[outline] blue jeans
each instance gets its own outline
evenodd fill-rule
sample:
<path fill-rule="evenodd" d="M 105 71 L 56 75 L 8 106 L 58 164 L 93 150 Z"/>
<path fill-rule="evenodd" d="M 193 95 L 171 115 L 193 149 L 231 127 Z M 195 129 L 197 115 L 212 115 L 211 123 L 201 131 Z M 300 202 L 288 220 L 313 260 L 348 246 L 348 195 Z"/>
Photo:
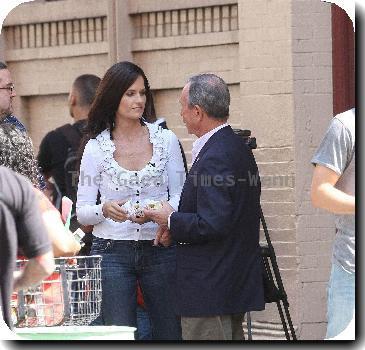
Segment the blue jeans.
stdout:
<path fill-rule="evenodd" d="M 346 328 L 352 319 L 355 306 L 355 275 L 348 272 L 333 263 L 328 288 L 327 313 L 327 322 L 328 320 L 326 339 L 336 336 Z"/>
<path fill-rule="evenodd" d="M 138 305 L 137 308 L 137 335 L 136 339 L 141 340 L 152 340 L 151 324 L 149 316 L 147 310 Z"/>
<path fill-rule="evenodd" d="M 181 332 L 180 318 L 174 312 L 173 287 L 176 265 L 176 250 L 174 246 L 166 248 L 153 246 L 151 241 L 129 241 L 105 239 L 95 237 L 92 244 L 91 255 L 102 255 L 101 267 L 102 271 L 102 295 L 101 322 L 105 325 L 119 325 L 137 327 L 137 302 L 136 291 L 137 279 L 139 281 L 152 326 L 152 340 L 181 340 Z M 98 320 L 94 324 L 99 324 Z"/>

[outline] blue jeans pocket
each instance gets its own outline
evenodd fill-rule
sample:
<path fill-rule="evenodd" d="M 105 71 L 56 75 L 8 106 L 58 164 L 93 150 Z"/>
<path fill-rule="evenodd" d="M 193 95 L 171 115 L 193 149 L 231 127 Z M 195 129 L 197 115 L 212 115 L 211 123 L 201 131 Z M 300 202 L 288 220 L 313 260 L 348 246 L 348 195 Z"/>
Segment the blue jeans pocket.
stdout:
<path fill-rule="evenodd" d="M 97 237 L 94 237 L 92 244 L 91 252 L 92 256 L 94 254 L 104 254 L 111 250 L 114 244 L 113 240 L 109 239 L 105 239 Z"/>

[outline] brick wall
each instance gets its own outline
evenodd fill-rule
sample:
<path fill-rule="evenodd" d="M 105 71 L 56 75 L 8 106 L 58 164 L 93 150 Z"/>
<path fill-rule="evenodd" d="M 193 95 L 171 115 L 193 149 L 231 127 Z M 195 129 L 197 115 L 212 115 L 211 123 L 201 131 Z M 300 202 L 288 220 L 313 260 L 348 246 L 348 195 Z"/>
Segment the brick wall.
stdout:
<path fill-rule="evenodd" d="M 291 307 L 290 312 L 295 324 L 298 324 L 297 301 L 298 296 L 297 279 L 298 258 L 296 248 L 295 209 L 295 176 L 294 153 L 294 132 L 292 84 L 291 41 L 291 1 L 284 0 L 270 1 L 262 1 L 239 1 L 239 15 L 240 27 L 239 34 L 241 110 L 241 118 L 246 128 L 250 129 L 257 138 L 258 147 L 255 153 L 262 179 L 262 205 L 270 236 L 274 246 L 281 274 Z M 266 312 L 254 313 L 253 320 L 271 322 L 281 322 L 275 305 L 267 305 Z"/>
<path fill-rule="evenodd" d="M 109 62 L 108 53 L 109 48 L 107 40 L 107 10 L 106 1 L 82 0 L 77 2 L 67 1 L 47 3 L 29 3 L 21 5 L 12 11 L 5 21 L 3 31 L 1 36 L 5 50 L 3 52 L 16 86 L 15 113 L 25 124 L 34 143 L 36 153 L 42 137 L 49 131 L 67 122 L 72 122 L 67 105 L 67 97 L 73 81 L 79 75 L 87 73 L 95 74 L 102 77 L 108 67 Z M 69 6 L 72 2 L 72 12 Z"/>
<path fill-rule="evenodd" d="M 310 160 L 314 153 L 327 128 L 332 115 L 332 61 L 331 28 L 331 4 L 315 0 L 295 0 L 292 7 L 293 17 L 292 24 L 293 54 L 294 116 L 295 125 L 296 193 L 296 207 L 297 221 L 296 225 L 299 261 L 299 317 L 301 321 L 301 327 L 300 338 L 305 339 L 324 339 L 326 327 L 326 287 L 329 275 L 331 250 L 334 234 L 333 217 L 322 210 L 314 209 L 310 201 L 310 192 L 311 176 L 313 169 Z"/>

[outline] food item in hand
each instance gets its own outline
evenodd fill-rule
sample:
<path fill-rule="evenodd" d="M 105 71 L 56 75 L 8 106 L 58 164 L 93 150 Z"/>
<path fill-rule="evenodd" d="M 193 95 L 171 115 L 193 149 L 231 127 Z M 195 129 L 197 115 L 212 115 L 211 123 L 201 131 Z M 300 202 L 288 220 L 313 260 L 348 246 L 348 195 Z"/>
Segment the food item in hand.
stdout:
<path fill-rule="evenodd" d="M 143 209 L 139 203 L 134 203 L 133 207 L 134 209 L 134 216 L 139 217 L 144 217 L 144 214 Z"/>
<path fill-rule="evenodd" d="M 158 209 L 162 208 L 162 203 L 159 201 L 158 201 L 151 200 L 147 202 L 146 207 L 146 208 L 151 209 Z"/>

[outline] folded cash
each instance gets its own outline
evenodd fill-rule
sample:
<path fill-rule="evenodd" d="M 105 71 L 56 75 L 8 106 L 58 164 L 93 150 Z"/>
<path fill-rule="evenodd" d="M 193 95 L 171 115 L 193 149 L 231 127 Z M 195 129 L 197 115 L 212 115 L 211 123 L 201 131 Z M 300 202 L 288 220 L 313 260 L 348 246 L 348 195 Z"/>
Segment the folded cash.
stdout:
<path fill-rule="evenodd" d="M 159 209 L 162 207 L 162 203 L 160 201 L 150 200 L 139 201 L 139 203 L 134 203 L 129 200 L 120 207 L 127 211 L 128 215 L 134 217 L 144 217 L 144 213 L 143 210 L 144 208 L 153 209 Z"/>
<path fill-rule="evenodd" d="M 162 203 L 159 201 L 150 200 L 146 203 L 145 207 L 149 209 L 158 209 L 162 208 Z"/>

